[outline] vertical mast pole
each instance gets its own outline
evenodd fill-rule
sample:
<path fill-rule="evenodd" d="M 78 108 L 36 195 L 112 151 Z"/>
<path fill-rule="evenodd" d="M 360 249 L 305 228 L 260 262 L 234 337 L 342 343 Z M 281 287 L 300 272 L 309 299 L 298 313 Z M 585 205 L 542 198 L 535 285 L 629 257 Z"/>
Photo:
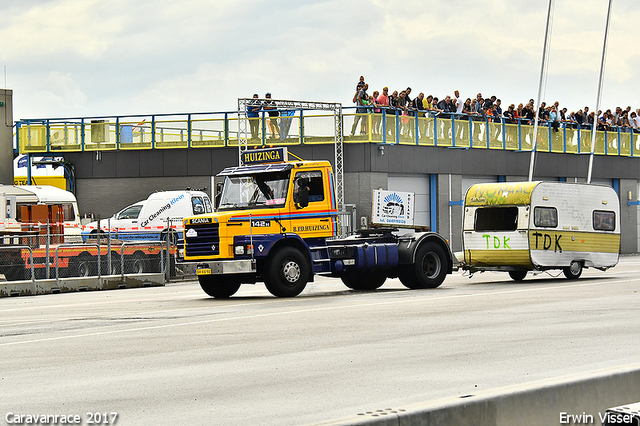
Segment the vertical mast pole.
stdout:
<path fill-rule="evenodd" d="M 595 150 L 595 144 L 597 124 L 599 107 L 600 107 L 601 93 L 603 82 L 604 69 L 605 63 L 607 44 L 608 32 L 610 20 L 610 14 L 613 0 L 609 0 L 605 27 L 604 38 L 601 61 L 598 87 L 594 118 L 594 122 L 592 126 L 591 137 L 591 147 L 588 170 L 587 183 L 591 183 L 592 175 L 593 162 Z"/>
<path fill-rule="evenodd" d="M 535 154 L 537 149 L 538 131 L 538 113 L 540 106 L 540 100 L 545 71 L 547 63 L 548 42 L 550 31 L 551 13 L 553 6 L 553 0 L 549 0 L 544 43 L 542 60 L 539 81 L 537 96 L 534 102 L 534 123 L 532 147 L 528 179 L 529 181 L 533 181 L 533 176 L 535 160 Z"/>

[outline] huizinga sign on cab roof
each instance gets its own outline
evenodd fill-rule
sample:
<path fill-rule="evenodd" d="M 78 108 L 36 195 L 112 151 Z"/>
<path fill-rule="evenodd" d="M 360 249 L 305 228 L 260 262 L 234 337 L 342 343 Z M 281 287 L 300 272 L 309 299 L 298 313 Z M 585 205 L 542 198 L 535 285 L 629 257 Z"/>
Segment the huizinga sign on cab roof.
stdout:
<path fill-rule="evenodd" d="M 469 206 L 492 205 L 525 205 L 530 204 L 532 191 L 541 182 L 523 182 L 513 183 L 504 182 L 500 183 L 496 183 L 476 184 L 471 186 L 467 192 L 464 205 Z"/>
<path fill-rule="evenodd" d="M 280 147 L 276 148 L 270 148 L 251 150 L 247 150 L 242 153 L 242 165 L 282 162 L 288 161 L 288 153 L 286 147 Z"/>

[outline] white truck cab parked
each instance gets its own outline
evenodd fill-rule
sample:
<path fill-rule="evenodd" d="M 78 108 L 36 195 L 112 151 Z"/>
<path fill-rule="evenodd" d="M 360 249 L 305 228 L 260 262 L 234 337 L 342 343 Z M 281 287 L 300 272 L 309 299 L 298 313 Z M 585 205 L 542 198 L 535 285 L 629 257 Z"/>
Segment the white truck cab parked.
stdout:
<path fill-rule="evenodd" d="M 184 217 L 213 212 L 209 197 L 205 192 L 193 190 L 181 190 L 179 191 L 163 191 L 152 193 L 147 199 L 135 203 L 124 208 L 110 218 L 101 219 L 100 224 L 101 232 L 105 233 L 110 231 L 112 236 L 118 239 L 129 241 L 152 240 L 165 240 L 167 232 L 171 232 L 171 237 L 176 242 L 182 238 L 183 222 Z M 82 236 L 85 241 L 98 233 L 98 221 L 87 224 L 83 227 Z M 167 227 L 170 218 L 171 231 Z"/>

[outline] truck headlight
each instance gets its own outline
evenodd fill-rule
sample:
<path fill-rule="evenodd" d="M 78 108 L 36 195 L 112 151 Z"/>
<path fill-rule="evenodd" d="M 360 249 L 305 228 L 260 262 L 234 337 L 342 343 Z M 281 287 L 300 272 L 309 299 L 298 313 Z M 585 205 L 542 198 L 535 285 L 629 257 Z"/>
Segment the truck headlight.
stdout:
<path fill-rule="evenodd" d="M 253 246 L 249 244 L 247 245 L 238 245 L 234 246 L 234 251 L 235 255 L 242 255 L 246 254 L 250 255 L 254 253 Z"/>

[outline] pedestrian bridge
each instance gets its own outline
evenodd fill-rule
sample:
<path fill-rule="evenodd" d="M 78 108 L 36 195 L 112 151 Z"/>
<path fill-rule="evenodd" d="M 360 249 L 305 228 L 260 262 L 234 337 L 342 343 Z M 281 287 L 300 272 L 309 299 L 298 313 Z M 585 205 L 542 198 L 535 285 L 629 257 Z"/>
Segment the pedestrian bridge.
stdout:
<path fill-rule="evenodd" d="M 17 147 L 20 154 L 120 150 L 206 148 L 237 146 L 239 138 L 238 111 L 230 112 L 190 113 L 21 120 L 16 122 Z M 451 148 L 532 151 L 533 142 L 533 126 L 520 122 L 516 124 L 496 123 L 488 120 L 476 121 L 462 115 L 451 118 L 400 116 L 379 112 L 356 113 L 356 108 L 343 108 L 342 113 L 343 143 L 363 143 L 438 146 Z M 334 114 L 330 112 L 298 109 L 285 118 L 291 121 L 288 133 L 280 132 L 272 134 L 268 121 L 281 118 L 270 117 L 262 110 L 259 117 L 250 119 L 259 122 L 257 137 L 248 136 L 248 146 L 272 145 L 331 144 L 335 142 Z M 543 152 L 582 154 L 591 152 L 591 129 L 563 127 L 556 131 L 546 124 L 538 126 L 536 151 Z M 640 156 L 639 134 L 620 128 L 613 131 L 596 131 L 595 154 L 633 157 Z M 354 136 L 350 135 L 354 122 L 358 118 Z"/>

